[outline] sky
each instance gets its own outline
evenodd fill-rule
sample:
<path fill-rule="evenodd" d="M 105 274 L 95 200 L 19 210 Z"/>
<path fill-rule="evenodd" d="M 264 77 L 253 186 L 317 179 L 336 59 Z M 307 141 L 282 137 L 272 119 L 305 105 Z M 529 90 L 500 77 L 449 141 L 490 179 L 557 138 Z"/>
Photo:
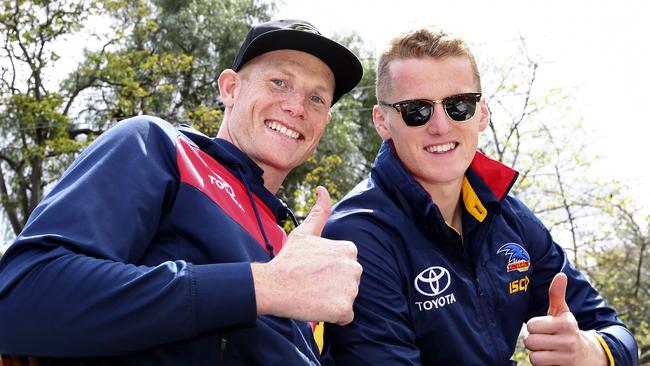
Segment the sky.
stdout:
<path fill-rule="evenodd" d="M 548 88 L 561 87 L 572 90 L 574 113 L 580 113 L 591 138 L 588 154 L 600 157 L 593 170 L 604 179 L 616 178 L 630 185 L 632 195 L 638 203 L 640 217 L 650 214 L 650 168 L 648 152 L 650 131 L 650 1 L 638 0 L 600 1 L 567 0 L 559 1 L 499 0 L 427 1 L 403 0 L 397 1 L 375 0 L 329 0 L 325 1 L 285 0 L 274 17 L 305 19 L 312 23 L 324 34 L 357 32 L 373 49 L 380 50 L 393 37 L 405 31 L 425 26 L 436 26 L 460 35 L 474 45 L 480 45 L 482 54 L 497 58 L 504 49 L 503 45 L 524 37 L 528 48 L 541 57 L 544 63 L 539 73 L 538 84 Z"/>

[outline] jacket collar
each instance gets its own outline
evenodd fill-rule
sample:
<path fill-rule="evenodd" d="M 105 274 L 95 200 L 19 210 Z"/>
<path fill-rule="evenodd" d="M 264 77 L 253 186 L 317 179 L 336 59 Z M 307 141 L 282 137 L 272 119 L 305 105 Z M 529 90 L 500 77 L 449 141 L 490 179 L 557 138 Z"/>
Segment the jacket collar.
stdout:
<path fill-rule="evenodd" d="M 181 125 L 177 129 L 200 149 L 209 155 L 221 164 L 233 174 L 241 180 L 247 182 L 251 190 L 257 197 L 261 199 L 274 215 L 280 224 L 284 222 L 288 217 L 288 208 L 282 201 L 264 187 L 263 171 L 257 164 L 238 148 L 230 142 L 220 138 L 211 138 L 186 125 Z"/>
<path fill-rule="evenodd" d="M 473 187 L 480 188 L 486 188 L 487 192 L 483 192 L 483 196 L 488 196 L 492 199 L 500 201 L 506 196 L 514 184 L 518 176 L 518 172 L 496 160 L 491 159 L 477 151 L 468 169 L 466 175 Z"/>
<path fill-rule="evenodd" d="M 371 175 L 376 178 L 403 210 L 416 219 L 423 218 L 423 224 L 434 218 L 444 224 L 442 216 L 426 191 L 413 177 L 396 154 L 391 141 L 384 141 L 376 158 Z M 516 171 L 497 161 L 489 158 L 477 151 L 465 175 L 462 191 L 464 204 L 469 213 L 478 221 L 482 221 L 490 210 L 500 211 L 500 202 L 507 194 L 515 182 L 518 175 Z"/>

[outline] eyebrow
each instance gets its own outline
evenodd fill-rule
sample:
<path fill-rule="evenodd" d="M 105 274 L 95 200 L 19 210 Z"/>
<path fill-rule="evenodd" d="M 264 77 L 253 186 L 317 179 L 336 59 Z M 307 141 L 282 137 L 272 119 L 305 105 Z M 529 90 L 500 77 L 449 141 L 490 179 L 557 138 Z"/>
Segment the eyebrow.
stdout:
<path fill-rule="evenodd" d="M 297 76 L 292 72 L 290 68 L 291 65 L 300 65 L 300 63 L 294 61 L 288 60 L 284 60 L 284 61 L 276 63 L 277 69 L 280 72 L 290 77 L 294 78 Z M 327 94 L 327 85 L 322 83 L 318 83 L 313 89 L 323 94 Z"/>

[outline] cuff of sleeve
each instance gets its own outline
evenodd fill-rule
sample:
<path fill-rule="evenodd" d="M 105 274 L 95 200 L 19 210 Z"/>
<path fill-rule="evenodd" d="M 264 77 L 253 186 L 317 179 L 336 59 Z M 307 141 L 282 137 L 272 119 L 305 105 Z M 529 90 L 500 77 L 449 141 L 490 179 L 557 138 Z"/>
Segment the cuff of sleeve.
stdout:
<path fill-rule="evenodd" d="M 603 348 L 608 359 L 609 365 L 611 366 L 615 366 L 615 363 L 613 355 L 605 339 L 602 335 L 597 332 L 594 332 L 595 335 L 599 342 Z"/>
<path fill-rule="evenodd" d="M 194 265 L 195 293 L 196 323 L 198 332 L 210 331 L 221 328 L 253 322 L 257 315 L 253 278 L 250 263 L 225 263 L 223 264 Z"/>

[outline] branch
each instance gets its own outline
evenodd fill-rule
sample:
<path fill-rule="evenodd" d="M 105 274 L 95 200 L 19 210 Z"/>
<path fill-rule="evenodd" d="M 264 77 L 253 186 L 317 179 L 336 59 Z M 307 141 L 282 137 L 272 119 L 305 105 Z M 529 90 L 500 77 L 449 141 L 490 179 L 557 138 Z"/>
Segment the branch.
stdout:
<path fill-rule="evenodd" d="M 639 364 L 644 364 L 650 362 L 650 346 L 645 346 L 641 348 L 641 358 L 640 356 Z"/>
<path fill-rule="evenodd" d="M 12 170 L 16 171 L 21 168 L 19 162 L 13 159 L 7 155 L 0 151 L 0 159 L 6 161 L 10 166 Z"/>
<path fill-rule="evenodd" d="M 96 74 L 99 69 L 99 65 L 96 64 L 92 72 L 88 77 L 88 80 L 84 83 L 79 83 L 80 77 L 78 73 L 76 75 L 76 88 L 72 92 L 66 105 L 63 112 L 64 115 L 67 115 L 71 106 L 75 99 L 81 92 L 94 84 L 99 78 Z M 108 46 L 116 42 L 116 39 L 111 39 L 103 45 L 101 50 L 99 54 L 104 55 Z"/>
<path fill-rule="evenodd" d="M 71 93 L 64 109 L 62 113 L 63 115 L 67 115 L 72 104 L 77 96 L 84 90 L 90 87 L 98 79 L 95 77 L 90 77 L 86 83 L 79 83 L 79 75 L 76 76 L 77 81 L 76 85 L 77 87 Z"/>
<path fill-rule="evenodd" d="M 4 171 L 0 168 L 0 202 L 5 211 L 6 212 L 15 235 L 18 235 L 22 229 L 22 226 L 19 221 L 17 215 L 15 202 L 10 199 L 7 186 L 5 180 Z"/>
<path fill-rule="evenodd" d="M 29 180 L 31 191 L 30 199 L 27 204 L 27 209 L 24 213 L 26 219 L 40 201 L 42 197 L 43 191 L 41 185 L 42 180 L 43 176 L 43 158 L 39 156 L 36 156 L 32 158 L 31 157 L 30 161 L 32 169 L 29 175 Z"/>
<path fill-rule="evenodd" d="M 98 130 L 93 130 L 89 128 L 82 128 L 78 129 L 70 130 L 68 133 L 69 138 L 74 139 L 78 136 L 81 135 L 99 135 L 103 132 Z"/>
<path fill-rule="evenodd" d="M 496 126 L 493 122 L 492 117 L 492 111 L 489 105 L 488 104 L 488 109 L 490 117 L 489 126 L 492 133 L 493 139 L 497 153 L 498 157 L 498 161 L 502 162 L 503 160 L 503 152 L 500 146 L 500 143 L 497 131 L 496 130 Z"/>
<path fill-rule="evenodd" d="M 2 80 L 8 87 L 12 92 L 12 94 L 18 91 L 15 87 L 16 75 L 16 69 L 14 61 L 13 53 L 9 47 L 9 38 L 8 35 L 5 39 L 5 43 L 4 48 L 7 53 L 7 58 L 8 58 L 11 65 L 12 72 L 12 76 L 11 83 L 7 83 L 3 76 Z"/>
<path fill-rule="evenodd" d="M 523 108 L 518 120 L 513 124 L 510 130 L 510 133 L 505 140 L 509 141 L 514 131 L 518 129 L 518 127 L 522 122 L 527 114 L 528 116 L 527 110 L 530 100 L 530 98 L 532 93 L 533 85 L 536 79 L 536 72 L 538 67 L 538 63 L 533 63 L 533 70 L 531 78 L 528 84 L 529 85 L 524 102 Z"/>
<path fill-rule="evenodd" d="M 634 296 L 638 299 L 639 291 L 642 285 L 641 282 L 641 272 L 642 272 L 644 256 L 648 242 L 644 237 L 641 232 L 641 230 L 632 213 L 628 210 L 620 205 L 615 206 L 620 210 L 624 217 L 628 222 L 632 231 L 633 237 L 634 242 L 640 242 L 641 244 L 639 256 L 637 263 Z"/>

